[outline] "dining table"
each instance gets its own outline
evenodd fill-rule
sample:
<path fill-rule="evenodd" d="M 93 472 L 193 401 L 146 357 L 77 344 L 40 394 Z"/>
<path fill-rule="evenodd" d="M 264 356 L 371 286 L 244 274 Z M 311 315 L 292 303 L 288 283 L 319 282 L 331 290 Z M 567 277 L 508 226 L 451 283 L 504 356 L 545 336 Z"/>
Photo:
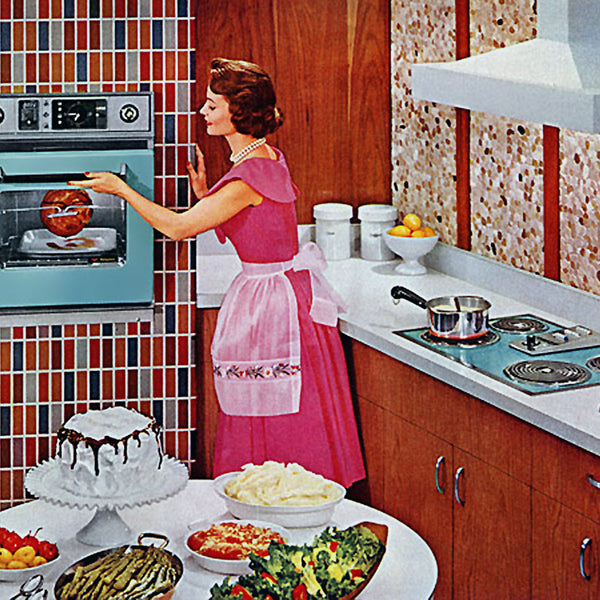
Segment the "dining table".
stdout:
<path fill-rule="evenodd" d="M 165 535 L 170 540 L 166 549 L 181 558 L 184 567 L 183 576 L 176 586 L 173 600 L 209 600 L 211 587 L 223 581 L 227 575 L 206 570 L 186 547 L 187 537 L 199 527 L 234 517 L 228 512 L 224 501 L 215 491 L 212 480 L 190 479 L 182 491 L 162 501 L 120 509 L 118 515 L 132 533 L 131 543 L 136 544 L 140 533 L 155 533 Z M 386 552 L 375 575 L 360 595 L 360 600 L 427 600 L 432 598 L 438 575 L 436 559 L 428 545 L 416 532 L 392 516 L 361 503 L 345 499 L 335 508 L 331 521 L 322 527 L 304 528 L 287 528 L 290 534 L 290 543 L 298 544 L 311 542 L 326 526 L 345 528 L 366 521 L 387 525 L 388 533 Z M 48 598 L 54 598 L 54 586 L 57 579 L 69 566 L 82 558 L 114 545 L 102 545 L 101 531 L 93 545 L 79 541 L 76 535 L 96 516 L 93 509 L 75 508 L 46 500 L 36 499 L 0 511 L 0 526 L 13 530 L 22 535 L 40 528 L 39 537 L 57 543 L 60 556 L 47 566 L 44 576 L 44 586 L 49 591 Z M 24 569 L 20 581 L 4 581 L 0 569 L 0 598 L 11 598 L 19 592 L 20 584 L 29 577 Z"/>

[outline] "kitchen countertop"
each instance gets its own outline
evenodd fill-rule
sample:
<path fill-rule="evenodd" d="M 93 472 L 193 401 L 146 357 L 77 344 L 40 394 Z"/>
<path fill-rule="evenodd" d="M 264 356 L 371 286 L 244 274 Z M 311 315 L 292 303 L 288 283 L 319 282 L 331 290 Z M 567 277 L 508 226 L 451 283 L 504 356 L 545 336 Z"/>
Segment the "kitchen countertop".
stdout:
<path fill-rule="evenodd" d="M 426 298 L 457 294 L 481 295 L 491 302 L 489 318 L 530 313 L 565 326 L 580 324 L 600 332 L 600 297 L 441 243 L 426 258 L 427 274 L 420 276 L 402 276 L 393 272 L 399 261 L 376 262 L 366 261 L 354 256 L 347 260 L 330 261 L 324 275 L 349 304 L 348 311 L 340 317 L 339 328 L 342 333 L 552 434 L 600 456 L 600 387 L 586 387 L 531 396 L 430 350 L 393 334 L 393 330 L 426 327 L 426 311 L 408 302 L 393 303 L 389 292 L 394 285 L 406 286 Z M 227 287 L 241 266 L 230 244 L 220 245 L 211 231 L 198 237 L 197 254 L 197 308 L 214 308 L 219 307 Z M 313 226 L 299 226 L 299 241 L 310 241 L 314 234 Z"/>

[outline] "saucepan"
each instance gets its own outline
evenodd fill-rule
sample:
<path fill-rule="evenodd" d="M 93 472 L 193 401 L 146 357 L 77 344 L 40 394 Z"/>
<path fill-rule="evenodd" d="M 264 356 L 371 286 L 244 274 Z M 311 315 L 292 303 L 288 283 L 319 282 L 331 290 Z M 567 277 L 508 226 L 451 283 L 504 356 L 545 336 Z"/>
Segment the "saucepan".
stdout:
<path fill-rule="evenodd" d="M 428 314 L 428 324 L 430 333 L 438 337 L 459 340 L 465 340 L 479 337 L 488 333 L 488 313 L 491 303 L 482 297 L 470 295 L 448 296 L 442 296 L 427 300 L 407 288 L 400 286 L 394 286 L 391 291 L 392 297 L 397 304 L 403 298 L 426 310 Z"/>

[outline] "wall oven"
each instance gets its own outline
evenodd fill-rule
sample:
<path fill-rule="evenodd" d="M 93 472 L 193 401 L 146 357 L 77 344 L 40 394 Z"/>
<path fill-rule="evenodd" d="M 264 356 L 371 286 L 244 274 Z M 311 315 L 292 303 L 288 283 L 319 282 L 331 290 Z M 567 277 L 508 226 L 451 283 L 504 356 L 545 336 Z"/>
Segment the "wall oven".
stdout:
<path fill-rule="evenodd" d="M 153 230 L 120 197 L 86 190 L 86 207 L 59 203 L 61 198 L 72 198 L 76 188 L 67 185 L 68 180 L 85 179 L 84 173 L 91 171 L 113 171 L 144 196 L 152 198 L 154 174 L 154 133 L 153 100 L 151 92 L 90 94 L 20 94 L 0 95 L 0 310 L 22 308 L 150 305 L 153 298 Z"/>

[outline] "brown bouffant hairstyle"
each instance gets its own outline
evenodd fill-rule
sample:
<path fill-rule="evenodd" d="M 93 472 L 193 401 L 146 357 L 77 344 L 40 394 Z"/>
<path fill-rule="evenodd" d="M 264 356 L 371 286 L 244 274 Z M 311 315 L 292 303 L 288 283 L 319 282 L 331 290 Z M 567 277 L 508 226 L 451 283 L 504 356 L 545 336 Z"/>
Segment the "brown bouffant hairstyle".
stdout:
<path fill-rule="evenodd" d="M 276 106 L 276 97 L 272 81 L 268 74 L 259 66 L 251 62 L 221 58 L 214 58 L 210 64 L 209 88 L 212 92 L 224 96 L 228 102 L 232 123 L 238 132 L 260 138 L 272 133 L 282 125 L 284 120 L 283 114 Z"/>

